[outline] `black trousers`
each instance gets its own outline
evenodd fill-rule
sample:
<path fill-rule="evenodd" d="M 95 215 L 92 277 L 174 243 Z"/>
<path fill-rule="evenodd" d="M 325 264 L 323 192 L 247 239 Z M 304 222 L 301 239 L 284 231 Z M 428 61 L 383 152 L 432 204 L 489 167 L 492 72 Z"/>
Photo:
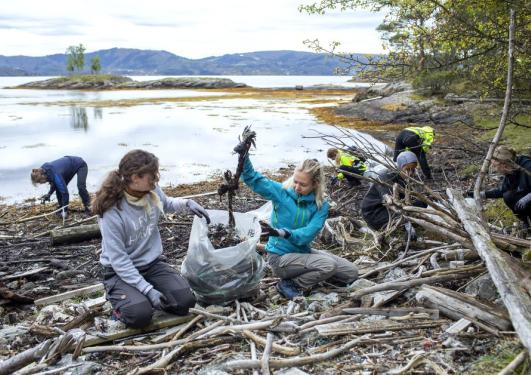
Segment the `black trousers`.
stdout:
<path fill-rule="evenodd" d="M 363 175 L 363 171 L 362 171 L 358 168 L 350 166 L 340 166 L 338 169 L 341 171 L 345 171 L 359 175 Z M 361 184 L 360 180 L 354 176 L 348 174 L 344 174 L 345 178 L 349 182 L 350 186 L 357 186 Z"/>
<path fill-rule="evenodd" d="M 112 269 L 106 268 L 103 281 L 108 299 L 111 303 L 116 317 L 128 326 L 135 328 L 141 328 L 146 326 L 150 323 L 152 318 L 153 308 L 148 298 L 134 287 L 124 282 Z M 196 302 L 195 298 L 186 279 L 168 264 L 163 261 L 160 258 L 146 266 L 139 268 L 141 275 L 157 290 L 164 295 L 166 302 L 163 306 L 163 310 L 178 315 L 187 315 L 189 308 L 194 306 Z"/>
<path fill-rule="evenodd" d="M 422 149 L 422 141 L 419 136 L 412 132 L 407 130 L 402 130 L 397 137 L 395 143 L 394 156 L 392 160 L 396 162 L 398 156 L 402 151 L 408 150 L 412 152 L 416 155 L 423 173 L 427 179 L 432 179 L 431 170 L 427 161 L 426 153 Z"/>
<path fill-rule="evenodd" d="M 521 221 L 529 223 L 531 220 L 531 205 L 527 205 L 529 206 L 523 210 L 518 210 L 514 207 L 518 201 L 527 194 L 526 192 L 507 191 L 503 195 L 504 202 Z"/>
<path fill-rule="evenodd" d="M 86 208 L 90 207 L 90 197 L 86 187 L 86 181 L 88 173 L 88 167 L 86 163 L 85 163 L 78 169 L 77 174 L 77 186 L 79 194 L 85 207 Z"/>
<path fill-rule="evenodd" d="M 370 210 L 362 210 L 362 216 L 365 221 L 371 229 L 376 230 L 380 230 L 387 225 L 390 220 L 389 212 L 387 208 L 382 204 L 382 205 L 374 208 Z"/>

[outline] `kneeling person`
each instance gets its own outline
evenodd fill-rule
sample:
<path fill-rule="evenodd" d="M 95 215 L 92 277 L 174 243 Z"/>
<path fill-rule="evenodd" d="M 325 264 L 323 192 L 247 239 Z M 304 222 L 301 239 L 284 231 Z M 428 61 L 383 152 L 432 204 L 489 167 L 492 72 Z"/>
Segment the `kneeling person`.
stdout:
<path fill-rule="evenodd" d="M 366 161 L 345 151 L 334 148 L 330 148 L 327 152 L 327 157 L 333 160 L 340 171 L 332 180 L 332 184 L 335 185 L 339 181 L 346 179 L 351 187 L 357 186 L 361 184 L 361 181 L 350 173 L 352 173 L 356 175 L 362 175 L 366 172 L 368 167 Z M 342 171 L 351 172 L 347 173 L 342 173 Z"/>
<path fill-rule="evenodd" d="M 388 224 L 392 217 L 384 203 L 384 195 L 392 195 L 392 188 L 382 183 L 374 182 L 371 186 L 361 202 L 361 210 L 362 216 L 371 229 L 376 230 L 380 230 Z M 404 151 L 397 156 L 397 163 L 398 169 L 408 175 L 412 175 L 417 167 L 418 163 L 416 155 L 410 151 Z M 382 177 L 382 181 L 390 185 L 397 183 L 402 186 L 406 186 L 406 181 L 401 177 L 399 171 L 387 172 Z M 406 231 L 411 235 L 412 239 L 415 239 L 415 231 L 408 221 L 405 226 Z M 420 207 L 427 207 L 423 202 L 417 201 L 413 205 Z"/>
<path fill-rule="evenodd" d="M 137 328 L 145 327 L 151 321 L 153 309 L 160 309 L 179 315 L 186 315 L 190 307 L 194 306 L 196 301 L 187 281 L 162 258 L 162 244 L 158 226 L 159 217 L 166 212 L 176 212 L 186 210 L 210 222 L 207 212 L 193 200 L 167 197 L 157 185 L 159 174 L 158 159 L 151 153 L 140 150 L 132 150 L 121 159 L 118 170 L 111 172 L 97 193 L 93 203 L 93 210 L 97 214 L 102 236 L 102 251 L 100 262 L 104 267 L 104 281 L 107 297 L 113 307 L 113 315 L 129 326 Z"/>
<path fill-rule="evenodd" d="M 271 225 L 261 222 L 263 233 L 268 239 L 266 249 L 268 256 L 268 262 L 276 276 L 282 279 L 277 285 L 278 290 L 285 298 L 292 299 L 302 295 L 303 291 L 308 290 L 322 281 L 330 281 L 344 284 L 348 284 L 357 279 L 358 273 L 356 266 L 347 260 L 324 251 L 319 251 L 311 248 L 311 244 L 322 228 L 328 215 L 329 205 L 324 196 L 325 185 L 323 168 L 316 159 L 307 159 L 297 166 L 292 176 L 283 184 L 267 178 L 254 169 L 249 157 L 246 155 L 241 177 L 247 186 L 256 193 L 273 202 L 273 210 L 270 221 Z M 239 144 L 235 149 L 236 153 L 247 149 Z M 250 137 L 244 137 L 245 141 L 249 141 Z"/>

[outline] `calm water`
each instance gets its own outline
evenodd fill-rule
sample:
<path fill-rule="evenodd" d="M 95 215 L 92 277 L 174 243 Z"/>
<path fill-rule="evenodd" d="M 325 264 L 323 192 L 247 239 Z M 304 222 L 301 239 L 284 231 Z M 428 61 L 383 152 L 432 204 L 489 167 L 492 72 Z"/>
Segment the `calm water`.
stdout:
<path fill-rule="evenodd" d="M 231 152 L 244 126 L 251 124 L 258 135 L 257 148 L 252 159 L 259 170 L 273 169 L 311 157 L 326 161 L 325 150 L 327 146 L 319 139 L 305 139 L 301 137 L 315 135 L 314 131 L 332 134 L 335 129 L 317 122 L 307 109 L 312 105 L 282 100 L 228 99 L 185 102 L 166 102 L 142 104 L 129 107 L 95 106 L 98 101 L 123 99 L 188 97 L 210 95 L 218 97 L 224 93 L 208 93 L 189 90 L 144 90 L 97 92 L 82 92 L 63 90 L 12 90 L 0 89 L 0 180 L 2 188 L 0 194 L 8 203 L 43 194 L 47 191 L 47 185 L 33 187 L 29 178 L 30 170 L 64 155 L 75 155 L 83 157 L 89 165 L 88 190 L 94 193 L 106 174 L 117 166 L 119 160 L 127 151 L 137 148 L 145 149 L 159 156 L 161 167 L 161 185 L 187 183 L 199 181 L 228 169 L 235 170 L 237 158 Z M 316 84 L 347 84 L 348 77 L 308 77 L 242 76 L 228 78 L 257 87 L 287 87 L 301 84 L 305 86 Z M 0 87 L 11 86 L 35 80 L 35 77 L 0 77 Z M 76 105 L 57 105 L 62 101 L 75 101 Z M 73 180 L 69 187 L 72 193 L 78 194 Z M 136 79 L 155 79 L 161 77 L 132 77 Z"/>

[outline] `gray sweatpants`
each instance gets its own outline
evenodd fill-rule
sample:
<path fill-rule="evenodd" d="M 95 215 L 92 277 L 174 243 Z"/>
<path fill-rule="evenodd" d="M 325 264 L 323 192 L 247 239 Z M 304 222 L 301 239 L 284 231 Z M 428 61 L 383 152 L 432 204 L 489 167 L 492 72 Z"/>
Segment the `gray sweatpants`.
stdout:
<path fill-rule="evenodd" d="M 358 270 L 356 266 L 347 260 L 327 252 L 312 249 L 310 253 L 289 253 L 281 256 L 271 253 L 268 254 L 268 261 L 275 275 L 283 279 L 291 279 L 299 286 L 304 289 L 308 289 L 320 282 L 327 280 L 333 283 L 347 284 L 357 279 L 358 275 Z"/>

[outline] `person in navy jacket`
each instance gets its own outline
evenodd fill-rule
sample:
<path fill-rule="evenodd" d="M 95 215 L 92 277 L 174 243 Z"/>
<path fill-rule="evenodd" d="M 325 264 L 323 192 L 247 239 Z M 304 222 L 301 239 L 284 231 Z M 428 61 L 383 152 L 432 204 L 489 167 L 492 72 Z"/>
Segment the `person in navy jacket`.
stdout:
<path fill-rule="evenodd" d="M 31 173 L 31 180 L 34 185 L 39 184 L 50 183 L 50 188 L 49 192 L 40 198 L 44 202 L 50 200 L 51 196 L 55 191 L 59 207 L 69 206 L 69 194 L 67 185 L 77 173 L 77 183 L 78 191 L 84 206 L 86 213 L 90 213 L 90 197 L 86 187 L 86 182 L 88 171 L 87 163 L 81 157 L 73 156 L 65 156 L 59 159 L 45 163 L 39 168 L 33 169 Z M 68 212 L 66 207 L 65 212 Z"/>

